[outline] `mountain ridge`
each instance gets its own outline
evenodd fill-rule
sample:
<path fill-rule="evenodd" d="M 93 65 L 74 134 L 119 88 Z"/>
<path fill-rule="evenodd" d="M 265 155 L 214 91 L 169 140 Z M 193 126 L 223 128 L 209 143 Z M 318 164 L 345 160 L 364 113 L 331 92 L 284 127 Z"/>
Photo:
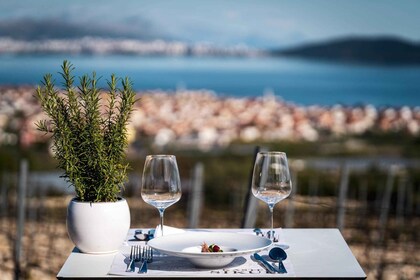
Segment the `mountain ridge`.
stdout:
<path fill-rule="evenodd" d="M 0 21 L 0 37 L 6 37 L 18 40 L 32 41 L 33 40 L 58 39 L 75 39 L 88 36 L 95 37 L 123 38 L 147 40 L 162 39 L 171 39 L 169 38 L 160 38 L 163 36 L 157 36 L 160 34 L 154 34 L 155 30 L 144 23 L 142 28 L 136 28 L 128 26 L 122 26 L 116 25 L 108 26 L 93 24 L 87 24 L 64 21 L 58 18 L 39 19 L 27 18 L 20 18 L 15 20 L 5 21 Z"/>
<path fill-rule="evenodd" d="M 315 60 L 344 63 L 359 64 L 401 65 L 420 65 L 420 43 L 413 42 L 396 37 L 387 36 L 373 37 L 349 36 L 351 37 L 343 37 L 316 43 L 310 43 L 295 47 L 284 49 L 270 50 L 269 53 L 274 56 L 290 57 Z"/>

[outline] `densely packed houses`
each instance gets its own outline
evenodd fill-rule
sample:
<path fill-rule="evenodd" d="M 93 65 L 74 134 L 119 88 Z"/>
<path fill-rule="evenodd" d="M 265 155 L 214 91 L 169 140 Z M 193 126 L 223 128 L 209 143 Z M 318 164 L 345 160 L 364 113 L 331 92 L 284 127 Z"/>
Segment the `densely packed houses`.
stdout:
<path fill-rule="evenodd" d="M 152 91 L 139 93 L 140 100 L 136 105 L 130 126 L 131 136 L 131 141 L 142 138 L 150 138 L 156 146 L 164 146 L 169 144 L 186 145 L 206 149 L 216 146 L 225 146 L 237 140 L 248 142 L 262 140 L 266 141 L 291 140 L 317 141 L 329 136 L 359 135 L 369 131 L 382 132 L 405 132 L 412 135 L 420 135 L 420 107 L 395 107 L 377 108 L 371 105 L 357 106 L 344 106 L 338 105 L 327 107 L 315 105 L 311 106 L 301 106 L 285 102 L 274 96 L 270 95 L 254 98 L 246 98 L 220 97 L 210 91 L 202 90 L 180 90 L 176 92 Z M 0 87 L 0 143 L 17 144 L 28 146 L 35 142 L 46 140 L 44 136 L 37 132 L 35 125 L 36 120 L 45 118 L 34 96 L 34 87 Z"/>

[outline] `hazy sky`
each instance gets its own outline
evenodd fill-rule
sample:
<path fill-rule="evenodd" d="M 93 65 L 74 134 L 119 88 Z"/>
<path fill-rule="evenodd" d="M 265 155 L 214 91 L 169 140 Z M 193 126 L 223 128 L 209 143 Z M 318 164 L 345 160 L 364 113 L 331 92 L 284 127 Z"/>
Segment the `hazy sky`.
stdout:
<path fill-rule="evenodd" d="M 0 0 L 0 22 L 23 19 L 58 20 L 85 26 L 97 26 L 109 30 L 134 34 L 140 30 L 146 30 L 157 38 L 175 39 L 191 42 L 210 42 L 220 45 L 228 45 L 245 44 L 256 47 L 270 47 L 288 46 L 310 41 L 317 41 L 346 35 L 392 35 L 420 42 L 420 1 L 414 0 L 286 0 L 235 1 L 231 0 L 194 1 L 188 0 L 168 1 L 156 0 L 152 1 L 126 0 L 117 1 L 99 0 L 74 0 L 70 1 L 34 0 Z"/>

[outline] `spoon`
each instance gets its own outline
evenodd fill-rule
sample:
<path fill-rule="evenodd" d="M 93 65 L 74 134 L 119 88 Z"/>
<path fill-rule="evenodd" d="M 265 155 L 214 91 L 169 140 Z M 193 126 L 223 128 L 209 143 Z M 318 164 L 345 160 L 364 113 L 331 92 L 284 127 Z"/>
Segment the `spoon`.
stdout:
<path fill-rule="evenodd" d="M 278 247 L 273 247 L 269 252 L 269 257 L 274 260 L 277 261 L 279 261 L 279 271 L 280 269 L 283 273 L 287 273 L 287 271 L 284 266 L 282 261 L 286 259 L 287 258 L 287 254 L 286 253 L 282 248 Z"/>

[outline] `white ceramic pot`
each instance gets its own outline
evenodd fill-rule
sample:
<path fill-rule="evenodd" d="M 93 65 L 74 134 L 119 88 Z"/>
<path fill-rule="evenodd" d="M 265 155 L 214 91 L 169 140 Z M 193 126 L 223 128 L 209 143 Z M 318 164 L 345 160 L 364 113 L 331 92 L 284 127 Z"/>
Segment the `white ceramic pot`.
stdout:
<path fill-rule="evenodd" d="M 130 214 L 128 205 L 126 200 L 121 198 L 116 202 L 99 202 L 95 203 L 87 202 L 82 202 L 72 199 L 68 205 L 67 214 L 67 230 L 70 238 L 79 250 L 84 253 L 97 254 L 103 254 L 115 252 L 119 249 L 126 238 L 130 225 Z"/>

